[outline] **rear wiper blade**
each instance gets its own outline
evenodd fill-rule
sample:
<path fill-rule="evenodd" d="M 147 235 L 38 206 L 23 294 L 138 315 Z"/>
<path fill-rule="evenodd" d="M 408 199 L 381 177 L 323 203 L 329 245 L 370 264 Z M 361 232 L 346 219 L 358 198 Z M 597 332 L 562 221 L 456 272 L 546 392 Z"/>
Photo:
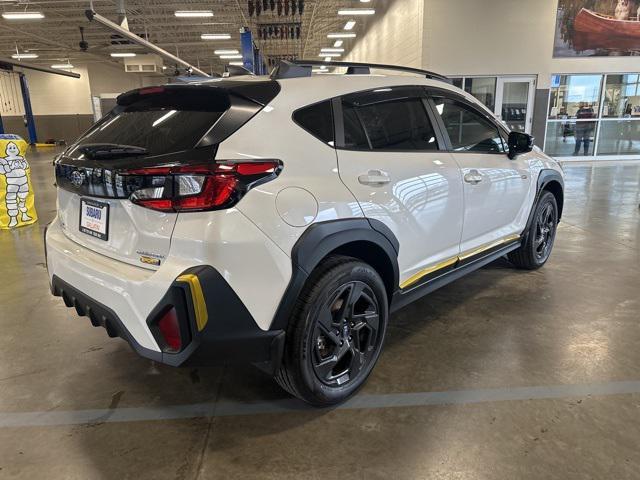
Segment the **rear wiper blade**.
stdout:
<path fill-rule="evenodd" d="M 91 159 L 118 158 L 132 156 L 148 155 L 148 149 L 141 147 L 128 145 L 114 144 L 85 144 L 77 149 Z"/>

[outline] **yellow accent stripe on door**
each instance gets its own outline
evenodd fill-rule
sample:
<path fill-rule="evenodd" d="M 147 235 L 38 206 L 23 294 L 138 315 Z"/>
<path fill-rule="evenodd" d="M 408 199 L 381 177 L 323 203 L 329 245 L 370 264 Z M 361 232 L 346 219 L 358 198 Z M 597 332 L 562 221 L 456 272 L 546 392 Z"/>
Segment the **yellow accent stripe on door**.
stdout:
<path fill-rule="evenodd" d="M 514 241 L 520 238 L 520 235 L 516 234 L 517 235 L 511 235 L 495 241 L 485 244 L 481 246 L 462 253 L 457 257 L 461 260 L 465 260 L 478 254 L 490 249 L 512 241 Z"/>
<path fill-rule="evenodd" d="M 425 269 L 424 269 L 413 275 L 400 284 L 400 288 L 403 289 L 408 287 L 414 284 L 424 277 L 441 269 L 448 267 L 457 263 L 460 261 L 466 260 L 483 252 L 504 244 L 518 240 L 521 236 L 518 234 L 514 234 L 492 242 L 487 243 L 479 247 L 469 250 L 458 255 L 445 260 Z"/>
<path fill-rule="evenodd" d="M 458 262 L 458 258 L 459 257 L 455 256 L 441 262 L 431 267 L 422 270 L 413 275 L 406 280 L 400 284 L 400 288 L 402 289 L 415 283 L 424 277 L 434 272 L 447 267 L 453 265 Z"/>
<path fill-rule="evenodd" d="M 177 281 L 188 283 L 194 308 L 196 319 L 196 324 L 198 331 L 202 331 L 208 322 L 208 313 L 201 285 L 197 275 L 191 274 L 183 274 L 178 277 Z"/>

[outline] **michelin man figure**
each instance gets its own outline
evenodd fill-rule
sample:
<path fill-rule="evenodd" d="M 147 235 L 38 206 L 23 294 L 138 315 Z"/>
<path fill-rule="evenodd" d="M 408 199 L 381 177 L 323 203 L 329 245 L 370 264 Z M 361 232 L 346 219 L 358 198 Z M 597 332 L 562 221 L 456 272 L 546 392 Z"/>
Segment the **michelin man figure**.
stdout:
<path fill-rule="evenodd" d="M 24 157 L 20 155 L 19 147 L 13 141 L 6 144 L 5 157 L 0 157 L 0 175 L 4 174 L 7 183 L 6 202 L 7 213 L 10 219 L 8 227 L 15 227 L 18 223 L 18 213 L 21 213 L 21 221 L 27 222 L 33 219 L 27 213 L 26 199 L 29 193 L 29 185 L 27 175 L 27 171 L 28 165 Z"/>

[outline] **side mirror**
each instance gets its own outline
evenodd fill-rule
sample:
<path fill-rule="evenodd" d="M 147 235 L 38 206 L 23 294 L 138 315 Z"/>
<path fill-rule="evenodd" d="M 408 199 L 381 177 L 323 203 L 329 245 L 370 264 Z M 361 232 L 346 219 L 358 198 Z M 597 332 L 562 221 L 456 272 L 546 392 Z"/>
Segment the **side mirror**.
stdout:
<path fill-rule="evenodd" d="M 509 133 L 508 141 L 508 145 L 509 151 L 508 155 L 510 159 L 514 159 L 517 155 L 530 152 L 533 150 L 533 145 L 534 139 L 532 136 L 521 132 L 513 131 Z"/>

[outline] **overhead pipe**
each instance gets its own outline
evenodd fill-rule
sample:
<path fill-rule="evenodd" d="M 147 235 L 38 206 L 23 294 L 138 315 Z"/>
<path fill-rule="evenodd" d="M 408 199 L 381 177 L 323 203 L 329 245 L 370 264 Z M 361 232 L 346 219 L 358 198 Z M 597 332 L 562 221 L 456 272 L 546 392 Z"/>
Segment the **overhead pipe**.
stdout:
<path fill-rule="evenodd" d="M 53 69 L 46 67 L 30 64 L 26 64 L 22 62 L 11 59 L 5 58 L 0 58 L 0 68 L 6 65 L 13 67 L 21 67 L 19 68 L 34 70 L 46 73 L 60 75 L 69 77 L 74 78 L 79 78 L 82 76 L 80 74 L 60 69 Z"/>
<path fill-rule="evenodd" d="M 123 28 L 127 30 L 129 30 L 128 24 L 128 20 L 126 14 L 125 4 L 125 0 L 117 0 L 116 4 L 118 16 L 118 24 Z"/>
<path fill-rule="evenodd" d="M 123 28 L 121 26 L 98 14 L 92 10 L 86 10 L 85 14 L 90 21 L 95 21 L 103 25 L 135 43 L 144 47 L 168 59 L 172 62 L 184 66 L 186 69 L 205 77 L 210 77 L 210 75 L 176 56 L 146 40 Z"/>

